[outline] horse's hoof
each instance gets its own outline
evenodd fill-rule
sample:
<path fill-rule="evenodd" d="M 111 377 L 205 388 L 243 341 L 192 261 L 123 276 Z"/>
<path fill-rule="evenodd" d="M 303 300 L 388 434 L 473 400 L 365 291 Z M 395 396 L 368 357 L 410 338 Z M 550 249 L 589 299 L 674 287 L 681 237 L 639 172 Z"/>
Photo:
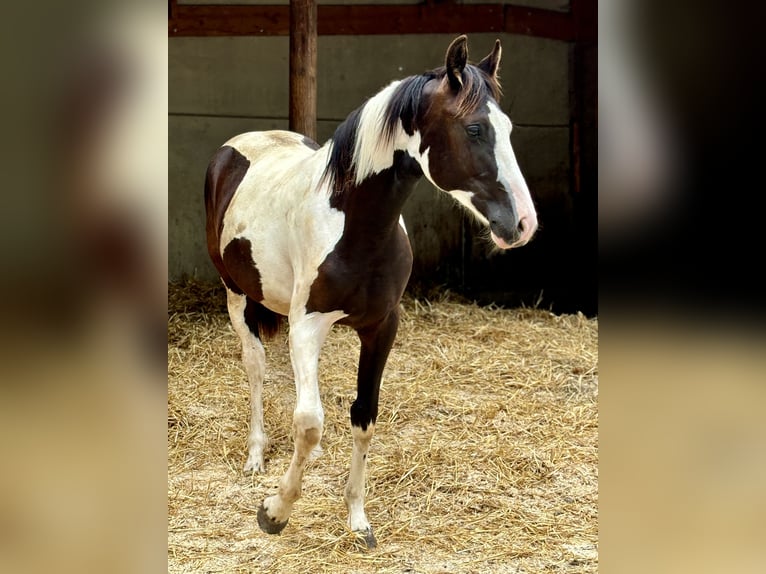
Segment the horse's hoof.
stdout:
<path fill-rule="evenodd" d="M 248 458 L 247 462 L 245 464 L 243 469 L 243 473 L 247 476 L 254 474 L 261 474 L 265 472 L 265 468 L 262 461 L 253 460 L 252 458 Z"/>
<path fill-rule="evenodd" d="M 355 531 L 355 533 L 359 539 L 363 540 L 368 550 L 376 549 L 377 543 L 376 539 L 373 533 L 372 527 L 368 527 L 365 531 Z"/>
<path fill-rule="evenodd" d="M 257 518 L 259 526 L 263 531 L 269 534 L 279 534 L 284 529 L 288 522 L 288 520 L 280 522 L 268 516 L 267 512 L 262 503 L 261 503 L 257 512 Z"/>
<path fill-rule="evenodd" d="M 243 471 L 245 475 L 265 473 L 264 456 L 262 450 L 255 448 L 248 452 L 248 457 L 244 466 Z"/>

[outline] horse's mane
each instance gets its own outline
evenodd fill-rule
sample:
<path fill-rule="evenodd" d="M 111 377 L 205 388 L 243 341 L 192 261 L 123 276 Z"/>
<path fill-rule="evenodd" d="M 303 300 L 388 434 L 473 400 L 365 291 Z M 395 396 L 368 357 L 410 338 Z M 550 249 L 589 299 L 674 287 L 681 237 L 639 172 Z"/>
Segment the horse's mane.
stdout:
<path fill-rule="evenodd" d="M 392 83 L 352 112 L 338 127 L 333 135 L 329 157 L 322 179 L 336 196 L 342 194 L 355 184 L 360 182 L 375 171 L 375 159 L 390 157 L 399 121 L 406 132 L 411 135 L 417 128 L 417 114 L 424 87 L 431 80 L 445 80 L 446 68 L 441 67 L 417 76 L 412 76 Z M 501 94 L 500 82 L 469 63 L 464 69 L 462 75 L 462 87 L 458 94 L 456 102 L 456 117 L 463 117 L 474 112 L 490 97 L 499 102 Z"/>

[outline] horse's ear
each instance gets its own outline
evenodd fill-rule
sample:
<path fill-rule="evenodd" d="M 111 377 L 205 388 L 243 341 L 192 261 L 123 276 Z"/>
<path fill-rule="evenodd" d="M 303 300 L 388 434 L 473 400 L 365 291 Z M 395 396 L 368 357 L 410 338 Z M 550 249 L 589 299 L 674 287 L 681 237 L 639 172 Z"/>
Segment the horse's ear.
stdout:
<path fill-rule="evenodd" d="M 447 51 L 445 64 L 447 76 L 450 84 L 453 90 L 457 91 L 461 88 L 463 83 L 462 78 L 462 73 L 467 63 L 468 54 L 467 49 L 467 38 L 464 34 L 453 40 Z"/>
<path fill-rule="evenodd" d="M 477 66 L 491 77 L 495 77 L 496 76 L 500 61 L 502 52 L 501 43 L 499 39 L 495 43 L 494 47 L 491 53 L 484 58 Z"/>

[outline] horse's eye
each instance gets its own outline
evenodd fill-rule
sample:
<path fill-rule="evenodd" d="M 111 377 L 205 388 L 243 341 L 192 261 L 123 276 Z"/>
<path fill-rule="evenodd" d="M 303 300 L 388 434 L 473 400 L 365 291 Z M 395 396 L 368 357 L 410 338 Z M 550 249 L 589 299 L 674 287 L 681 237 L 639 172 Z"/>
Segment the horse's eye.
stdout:
<path fill-rule="evenodd" d="M 479 136 L 481 132 L 481 128 L 479 124 L 472 124 L 466 127 L 466 131 L 469 136 L 474 138 Z"/>

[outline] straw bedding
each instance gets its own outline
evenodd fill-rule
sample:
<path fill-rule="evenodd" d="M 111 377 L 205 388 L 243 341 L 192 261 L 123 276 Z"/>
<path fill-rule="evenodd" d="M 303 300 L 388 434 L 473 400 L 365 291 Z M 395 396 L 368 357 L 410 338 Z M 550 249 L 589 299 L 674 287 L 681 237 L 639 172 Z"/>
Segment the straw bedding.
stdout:
<path fill-rule="evenodd" d="M 240 359 L 240 344 L 227 319 L 222 286 L 187 283 L 170 286 L 168 421 L 168 568 L 170 572 L 423 573 L 597 572 L 597 349 L 598 321 L 579 315 L 557 316 L 545 310 L 479 307 L 446 295 L 430 301 L 405 298 L 399 334 L 384 374 L 378 422 L 368 460 L 366 510 L 378 540 L 378 548 L 368 552 L 347 526 L 343 494 L 351 453 L 348 411 L 354 396 L 358 343 L 353 330 L 335 327 L 325 344 L 320 362 L 320 385 L 325 415 L 322 455 L 307 465 L 301 499 L 296 503 L 289 523 L 280 536 L 264 535 L 257 526 L 256 508 L 265 495 L 273 493 L 293 454 L 290 434 L 294 389 L 285 333 L 266 345 L 267 371 L 264 389 L 265 426 L 270 438 L 265 475 L 243 475 L 249 414 L 248 384 Z"/>

